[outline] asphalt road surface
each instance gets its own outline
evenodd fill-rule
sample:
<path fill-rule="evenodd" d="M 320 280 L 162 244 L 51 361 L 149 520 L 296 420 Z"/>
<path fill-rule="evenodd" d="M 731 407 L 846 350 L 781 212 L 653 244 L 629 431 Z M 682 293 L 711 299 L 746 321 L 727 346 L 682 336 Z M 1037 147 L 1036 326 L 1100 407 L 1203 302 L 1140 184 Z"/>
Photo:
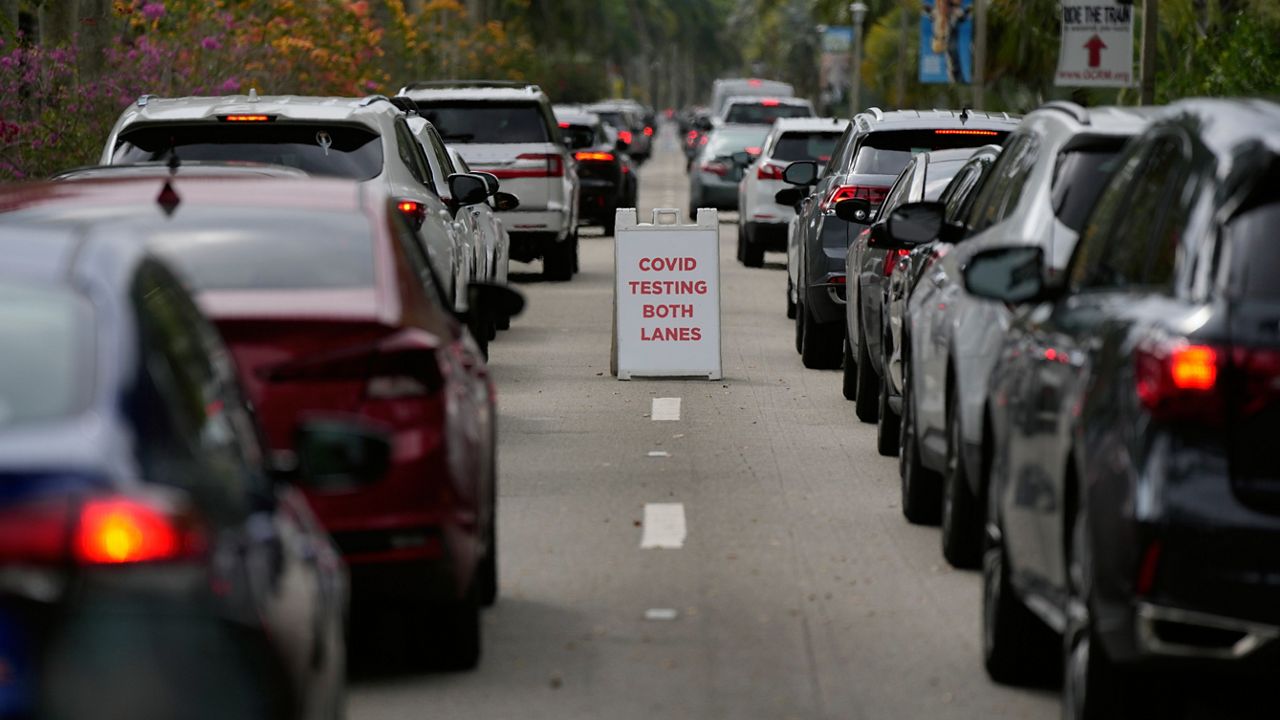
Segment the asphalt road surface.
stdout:
<path fill-rule="evenodd" d="M 722 212 L 720 229 L 724 381 L 619 381 L 609 376 L 613 242 L 596 231 L 583 232 L 580 276 L 563 285 L 538 282 L 538 264 L 512 266 L 530 307 L 491 347 L 501 410 L 499 541 L 501 597 L 484 619 L 484 659 L 475 673 L 447 674 L 383 668 L 356 672 L 350 694 L 350 716 L 359 720 L 418 718 L 519 719 L 844 719 L 1049 718 L 1059 716 L 1057 691 L 1008 689 L 989 682 L 980 663 L 980 575 L 949 568 L 940 555 L 938 530 L 908 525 L 901 516 L 896 461 L 876 454 L 874 426 L 859 423 L 840 393 L 840 372 L 804 370 L 793 348 L 793 323 L 785 318 L 783 256 L 769 255 L 765 269 L 745 269 L 735 259 L 736 215 Z M 654 207 L 685 207 L 688 181 L 669 128 L 641 173 L 641 219 Z M 684 519 L 686 534 L 680 549 L 641 549 L 646 511 L 654 534 L 661 521 Z M 651 420 L 653 398 L 681 398 L 679 420 Z"/>

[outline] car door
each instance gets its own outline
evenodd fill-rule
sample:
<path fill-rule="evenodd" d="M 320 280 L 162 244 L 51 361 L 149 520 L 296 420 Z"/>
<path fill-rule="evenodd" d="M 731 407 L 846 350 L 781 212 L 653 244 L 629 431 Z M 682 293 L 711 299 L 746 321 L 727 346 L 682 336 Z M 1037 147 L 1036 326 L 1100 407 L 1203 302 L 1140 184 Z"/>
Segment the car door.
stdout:
<path fill-rule="evenodd" d="M 1066 581 L 1065 537 L 1078 497 L 1069 480 L 1073 448 L 1079 439 L 1076 422 L 1097 368 L 1108 350 L 1128 357 L 1129 340 L 1144 330 L 1153 300 L 1160 302 L 1172 293 L 1177 244 L 1186 215 L 1179 191 L 1190 172 L 1187 141 L 1168 130 L 1135 147 L 1121 165 L 1086 227 L 1068 279 L 1070 294 L 1053 305 L 1052 311 L 1028 333 L 1027 361 L 1032 369 L 1021 436 L 1024 454 L 1020 476 L 1041 484 L 1029 509 L 1035 519 L 1041 548 L 1041 571 L 1050 588 L 1064 589 Z"/>
<path fill-rule="evenodd" d="M 265 471 L 266 464 L 256 431 L 237 384 L 232 358 L 211 326 L 199 313 L 188 295 L 162 265 L 148 262 L 138 272 L 132 295 L 139 326 L 143 363 L 171 425 L 176 430 L 170 452 L 144 459 L 143 466 L 148 481 L 181 487 L 193 496 L 208 520 L 218 528 L 212 551 L 216 584 L 233 614 L 252 627 L 261 626 L 297 689 L 306 687 L 319 657 L 333 657 L 343 649 L 327 646 L 334 633 L 325 631 L 340 614 L 341 598 L 335 596 L 334 579 L 321 577 L 321 560 L 328 560 L 331 573 L 337 562 L 327 538 L 314 533 L 315 523 L 303 501 L 288 489 L 279 497 Z M 184 475 L 175 475 L 174 456 L 189 458 Z"/>
<path fill-rule="evenodd" d="M 462 251 L 468 255 L 467 272 L 459 278 L 469 282 L 479 279 L 488 279 L 491 275 L 491 267 L 494 261 L 494 241 L 487 235 L 480 206 L 470 206 L 458 209 L 454 217 Z M 452 195 L 447 182 L 448 176 L 461 172 L 469 172 L 456 166 L 443 142 L 433 127 L 423 121 L 416 136 L 425 155 L 431 182 L 445 202 L 452 200 Z"/>
<path fill-rule="evenodd" d="M 792 265 L 793 271 L 793 283 L 799 296 L 803 299 L 806 277 L 802 269 L 806 267 L 808 262 L 807 256 L 808 248 L 818 241 L 823 219 L 822 200 L 829 194 L 831 187 L 837 184 L 851 162 L 856 138 L 856 134 L 852 126 L 845 131 L 833 152 L 832 159 L 803 203 L 796 220 L 795 247 L 796 262 Z"/>

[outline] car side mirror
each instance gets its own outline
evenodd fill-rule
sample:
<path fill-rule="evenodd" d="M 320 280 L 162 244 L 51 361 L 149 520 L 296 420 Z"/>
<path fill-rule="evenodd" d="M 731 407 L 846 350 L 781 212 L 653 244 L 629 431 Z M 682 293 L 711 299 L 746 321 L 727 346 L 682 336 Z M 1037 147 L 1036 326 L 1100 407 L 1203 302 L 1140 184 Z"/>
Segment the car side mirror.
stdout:
<path fill-rule="evenodd" d="M 497 176 L 488 172 L 473 172 L 472 174 L 479 176 L 485 181 L 489 196 L 492 196 L 499 192 L 501 183 Z"/>
<path fill-rule="evenodd" d="M 495 209 L 501 212 L 513 211 L 519 207 L 519 199 L 513 194 L 505 192 L 498 192 L 493 195 L 493 204 Z"/>
<path fill-rule="evenodd" d="M 977 253 L 964 265 L 963 274 L 966 289 L 973 295 L 980 298 L 1014 304 L 1018 304 L 1045 299 L 1046 292 L 1045 253 L 1041 247 L 1024 245 L 990 248 Z"/>
<path fill-rule="evenodd" d="M 452 198 L 458 206 L 467 206 L 482 203 L 489 195 L 487 183 L 482 177 L 474 174 L 453 174 L 448 177 L 448 182 Z"/>
<path fill-rule="evenodd" d="M 523 310 L 526 303 L 523 294 L 506 285 L 484 282 L 472 282 L 467 287 L 469 308 L 471 313 L 482 313 L 492 319 L 510 318 L 519 315 Z"/>
<path fill-rule="evenodd" d="M 919 202 L 900 205 L 892 211 L 887 219 L 886 229 L 891 239 L 904 245 L 915 245 L 931 241 L 938 237 L 944 226 L 945 205 L 938 202 Z"/>
<path fill-rule="evenodd" d="M 783 175 L 783 179 L 790 184 L 800 186 L 807 186 L 815 183 L 818 175 L 817 168 L 817 163 L 812 161 L 796 161 L 788 165 L 785 169 Z"/>
<path fill-rule="evenodd" d="M 800 187 L 789 187 L 775 192 L 774 200 L 777 204 L 789 207 L 793 207 L 801 203 L 806 195 L 805 189 Z"/>
<path fill-rule="evenodd" d="M 853 198 L 840 201 L 835 205 L 835 212 L 838 218 L 850 223 L 869 224 L 872 219 L 872 207 L 870 201 L 864 198 Z"/>
<path fill-rule="evenodd" d="M 748 166 L 753 162 L 754 158 L 750 153 L 743 151 L 732 153 L 731 158 L 735 165 L 744 168 Z"/>
<path fill-rule="evenodd" d="M 390 465 L 392 450 L 390 436 L 382 430 L 362 421 L 343 418 L 310 420 L 299 427 L 294 436 L 296 466 L 290 476 L 300 485 L 310 489 L 325 490 L 349 490 L 378 481 L 384 476 Z"/>

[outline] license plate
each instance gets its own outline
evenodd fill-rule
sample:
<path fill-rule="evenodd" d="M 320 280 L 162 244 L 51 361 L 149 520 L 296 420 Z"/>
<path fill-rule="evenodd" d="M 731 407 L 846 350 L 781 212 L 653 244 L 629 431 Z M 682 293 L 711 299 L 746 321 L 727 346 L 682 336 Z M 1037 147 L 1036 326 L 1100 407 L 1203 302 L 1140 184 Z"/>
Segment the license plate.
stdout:
<path fill-rule="evenodd" d="M 27 632 L 17 616 L 0 604 L 0 718 L 24 717 L 32 713 L 34 706 L 34 695 L 31 662 L 31 648 Z"/>

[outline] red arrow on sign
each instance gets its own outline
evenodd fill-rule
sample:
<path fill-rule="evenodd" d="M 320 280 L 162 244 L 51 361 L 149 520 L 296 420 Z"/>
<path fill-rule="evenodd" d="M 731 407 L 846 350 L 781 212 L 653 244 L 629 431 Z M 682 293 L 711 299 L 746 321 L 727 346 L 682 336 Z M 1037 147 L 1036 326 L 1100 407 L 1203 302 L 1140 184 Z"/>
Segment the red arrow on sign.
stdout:
<path fill-rule="evenodd" d="M 1099 67 L 1101 63 L 1101 51 L 1108 47 L 1096 33 L 1083 47 L 1089 51 L 1089 59 L 1088 63 L 1089 67 L 1094 68 Z"/>

